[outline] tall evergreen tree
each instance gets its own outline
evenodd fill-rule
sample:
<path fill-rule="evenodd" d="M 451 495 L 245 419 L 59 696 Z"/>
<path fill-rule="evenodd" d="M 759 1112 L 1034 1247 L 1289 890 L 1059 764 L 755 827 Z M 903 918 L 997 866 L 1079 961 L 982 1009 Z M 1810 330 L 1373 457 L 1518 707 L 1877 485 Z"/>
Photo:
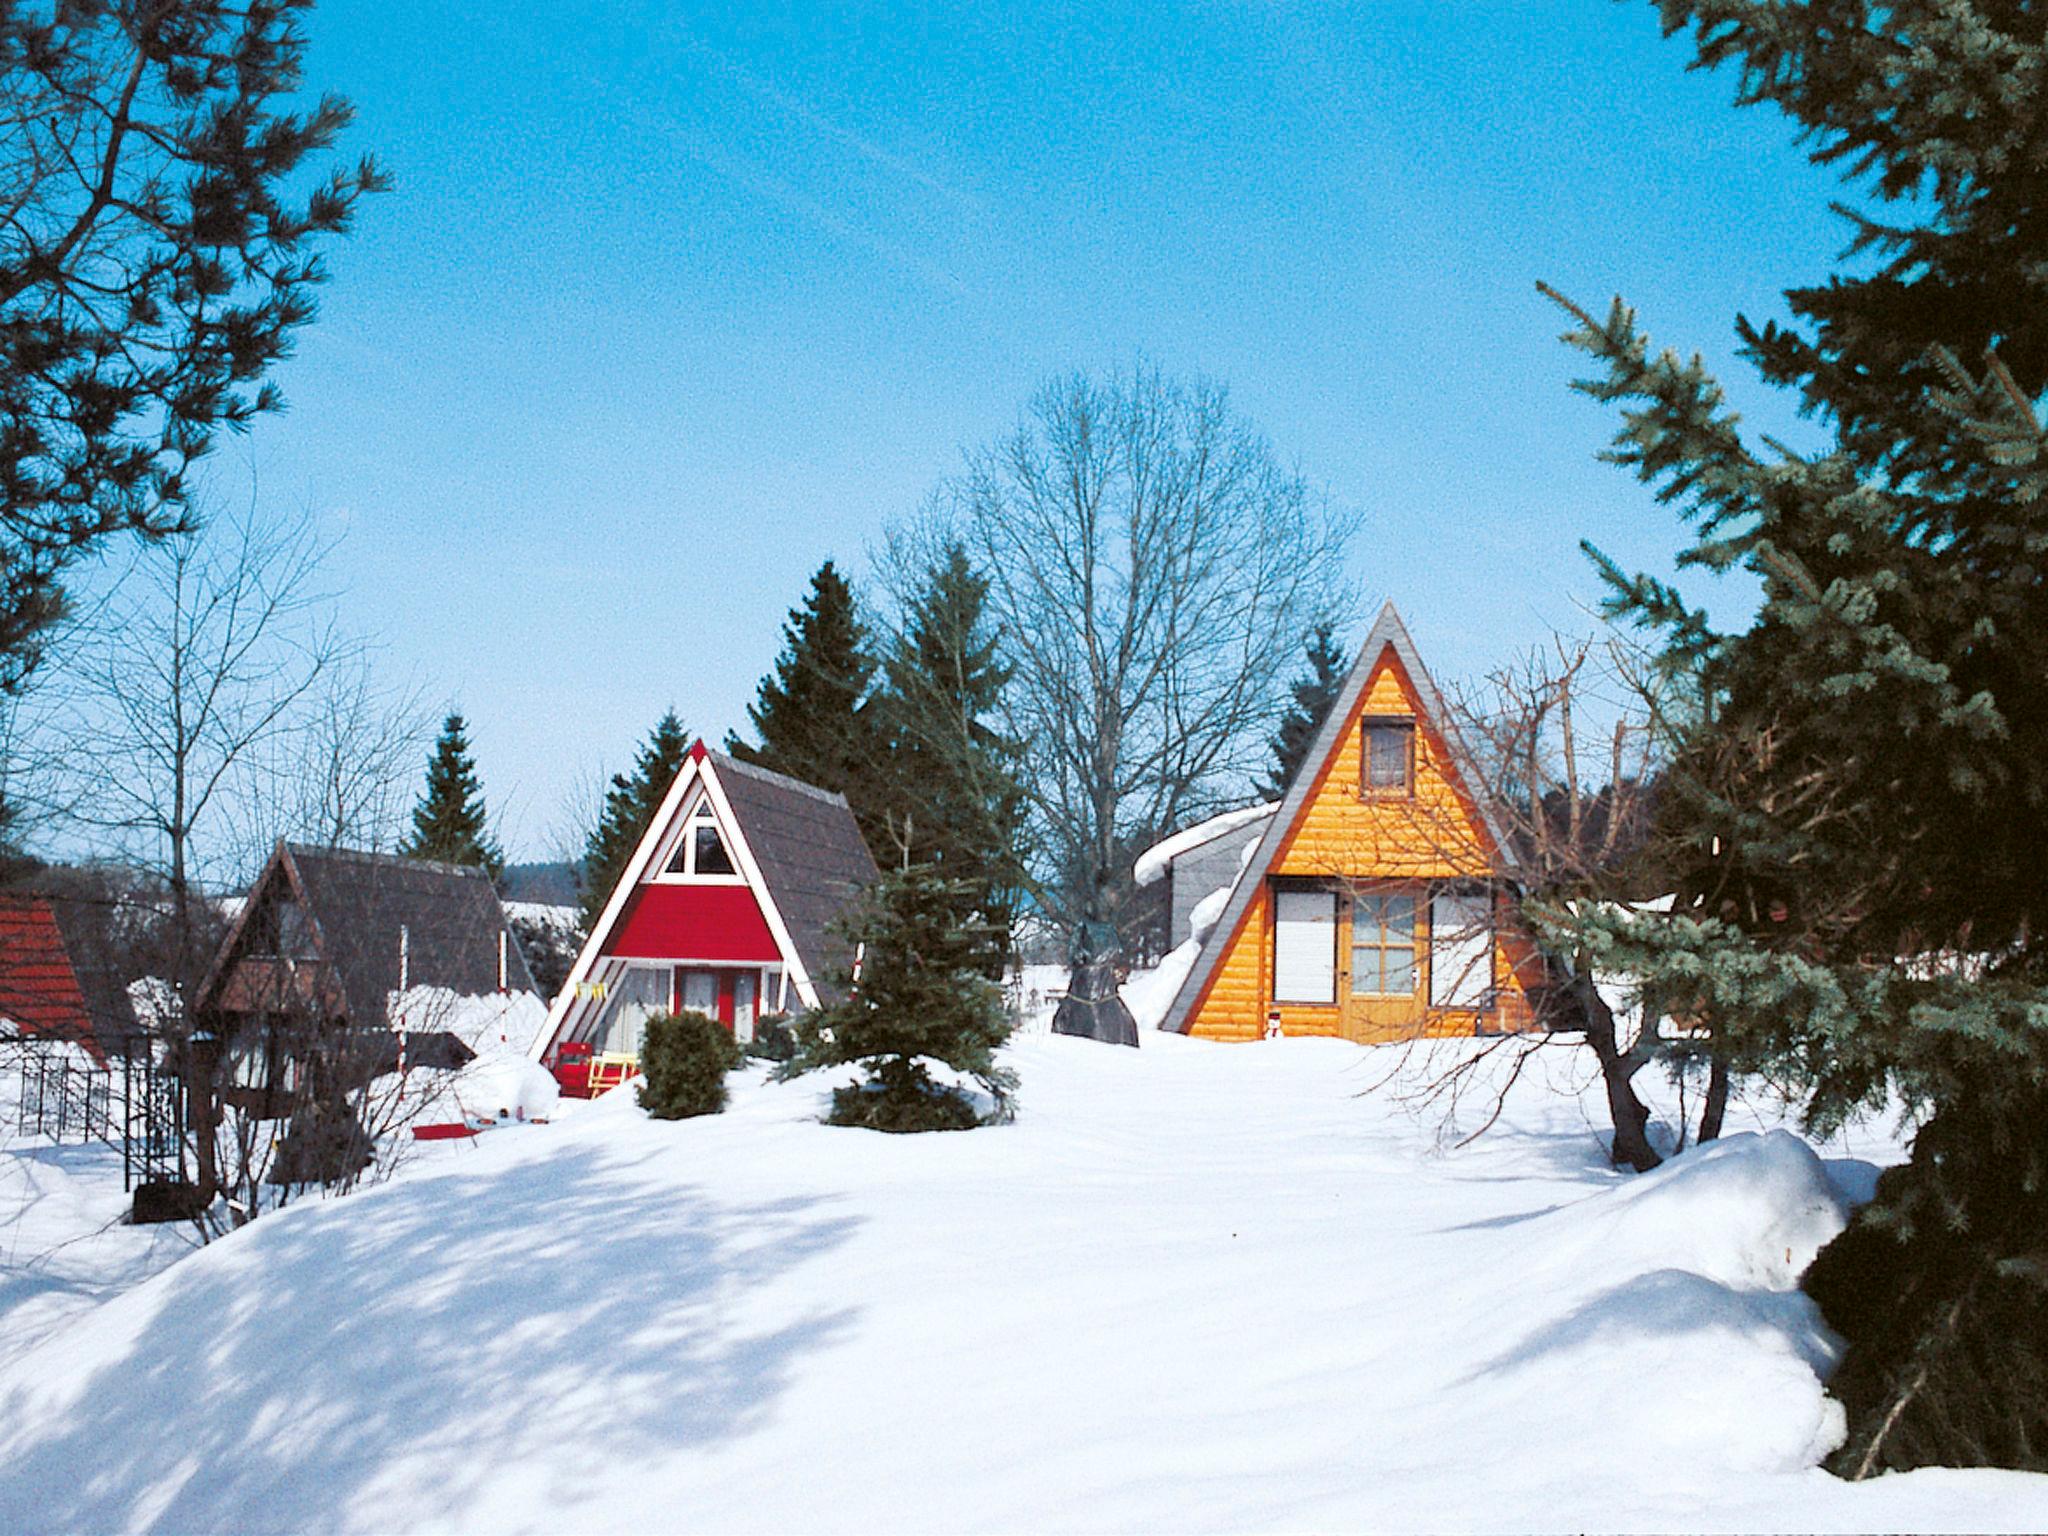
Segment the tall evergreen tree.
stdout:
<path fill-rule="evenodd" d="M 1347 659 L 1336 643 L 1334 622 L 1326 620 L 1316 623 L 1308 635 L 1305 650 L 1305 670 L 1292 685 L 1293 705 L 1281 720 L 1272 743 L 1274 766 L 1264 787 L 1269 796 L 1276 799 L 1284 795 L 1294 779 L 1344 680 Z"/>
<path fill-rule="evenodd" d="M 584 855 L 578 874 L 583 931 L 592 931 L 625 868 L 684 764 L 692 742 L 673 707 L 664 713 L 638 752 L 631 773 L 613 774 L 597 823 L 588 834 Z"/>
<path fill-rule="evenodd" d="M 761 680 L 758 701 L 748 711 L 759 745 L 729 735 L 727 749 L 743 760 L 846 795 L 878 860 L 886 863 L 884 737 L 869 697 L 878 667 L 850 585 L 829 560 L 816 572 L 804 602 L 791 611 L 783 629 L 785 644 L 773 671 Z"/>
<path fill-rule="evenodd" d="M 370 160 L 349 168 L 322 164 L 352 114 L 344 99 L 312 92 L 305 77 L 307 0 L 162 0 L 128 5 L 95 2 L 0 6 L 0 98 L 6 102 L 0 165 L 8 216 L 0 225 L 0 688 L 19 686 L 67 605 L 61 583 L 67 569 L 125 531 L 158 537 L 194 524 L 194 473 L 225 431 L 239 430 L 283 402 L 269 374 L 316 312 L 320 243 L 347 230 L 358 201 L 386 184 Z"/>
<path fill-rule="evenodd" d="M 2048 1467 L 2048 976 L 2048 500 L 2048 438 L 2039 415 L 2048 380 L 2048 10 L 2016 0 L 1903 0 L 1895 5 L 1661 0 L 1666 33 L 1691 25 L 1702 65 L 1736 64 L 1742 101 L 1774 103 L 1813 135 L 1816 158 L 1864 179 L 1871 210 L 1846 210 L 1867 268 L 1789 292 L 1790 326 L 1738 324 L 1747 359 L 1834 433 L 1825 455 L 1752 451 L 1699 360 L 1653 353 L 1620 300 L 1602 320 L 1577 309 L 1568 340 L 1598 361 L 1585 391 L 1626 409 L 1612 457 L 1681 508 L 1695 534 L 1680 563 L 1714 573 L 1742 567 L 1761 579 L 1763 600 L 1747 627 L 1724 632 L 1669 583 L 1603 566 L 1615 613 L 1662 633 L 1665 665 L 1695 692 L 1660 799 L 1664 850 L 1689 849 L 1670 914 L 1588 914 L 1583 939 L 1709 1029 L 1723 1058 L 1804 1085 L 1820 1126 L 1896 1093 L 1925 1118 L 1911 1157 L 1812 1268 L 1806 1283 L 1849 1346 L 1831 1386 L 1849 1409 L 1849 1437 L 1834 1465 L 1854 1476 L 1933 1461 Z"/>
<path fill-rule="evenodd" d="M 991 725 L 1011 674 L 999 655 L 999 638 L 987 618 L 988 579 L 975 571 L 963 548 L 955 542 L 934 561 L 910 602 L 903 629 L 890 648 L 877 701 L 889 747 L 887 788 L 883 806 L 893 864 L 929 864 L 958 896 L 960 925 L 984 937 L 983 973 L 998 979 L 1008 958 L 1023 879 L 1022 834 L 1025 794 L 1017 777 L 1018 749 Z"/>
<path fill-rule="evenodd" d="M 448 714 L 427 768 L 424 792 L 413 813 L 413 831 L 399 850 L 408 857 L 482 867 L 495 881 L 503 870 L 502 852 L 489 832 L 482 788 L 468 744 L 464 717 L 458 712 Z"/>

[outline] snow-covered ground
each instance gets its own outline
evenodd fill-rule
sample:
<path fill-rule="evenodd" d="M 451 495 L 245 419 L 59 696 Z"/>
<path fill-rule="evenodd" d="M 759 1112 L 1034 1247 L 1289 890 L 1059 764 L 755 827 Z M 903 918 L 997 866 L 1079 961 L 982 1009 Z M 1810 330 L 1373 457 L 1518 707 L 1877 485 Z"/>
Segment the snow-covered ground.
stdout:
<path fill-rule="evenodd" d="M 19 1070 L 11 1060 L 0 1059 L 0 1366 L 14 1359 L 113 1295 L 131 1288 L 194 1250 L 196 1239 L 182 1226 L 131 1227 L 125 1223 L 130 1199 L 123 1189 L 121 1151 L 102 1142 L 61 1144 L 19 1131 Z"/>
<path fill-rule="evenodd" d="M 1456 1152 L 1386 1076 L 1396 1054 L 1317 1040 L 1228 1047 L 1150 1035 L 1139 1052 L 1038 1035 L 1012 1048 L 1024 1090 L 1017 1122 L 964 1134 L 893 1138 L 819 1125 L 820 1086 L 743 1076 L 726 1115 L 674 1124 L 645 1120 L 629 1088 L 552 1125 L 495 1132 L 361 1195 L 287 1208 L 106 1303 L 0 1370 L 0 1528 L 233 1530 L 1514 1529 L 2039 1529 L 2048 1524 L 2048 1479 L 1987 1472 L 1921 1473 L 1850 1487 L 1811 1468 L 1837 1426 L 1819 1381 L 1832 1344 L 1792 1282 L 1844 1215 L 1839 1190 L 1868 1186 L 1869 1163 L 1827 1164 L 1786 1133 L 1738 1135 L 1637 1180 L 1604 1168 L 1580 1104 L 1526 1075 L 1494 1133 Z"/>

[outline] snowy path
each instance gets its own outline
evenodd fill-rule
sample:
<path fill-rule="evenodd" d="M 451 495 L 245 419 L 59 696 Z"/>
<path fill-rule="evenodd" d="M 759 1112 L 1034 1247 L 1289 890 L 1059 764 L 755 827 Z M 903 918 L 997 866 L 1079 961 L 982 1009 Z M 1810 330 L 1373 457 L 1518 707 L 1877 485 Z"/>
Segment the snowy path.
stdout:
<path fill-rule="evenodd" d="M 1737 1138 L 1639 1181 L 1600 1168 L 1575 1103 L 1527 1087 L 1494 1137 L 1448 1155 L 1387 1096 L 1357 1097 L 1386 1057 L 1325 1041 L 1228 1049 L 1150 1037 L 1140 1053 L 1045 1037 L 1019 1044 L 1024 1110 L 1016 1125 L 956 1136 L 888 1138 L 816 1125 L 814 1087 L 748 1084 L 719 1119 L 655 1125 L 620 1095 L 553 1127 L 506 1131 L 370 1194 L 275 1215 L 101 1308 L 0 1373 L 0 1529 L 1134 1529 L 2039 1528 L 2048 1523 L 2048 1480 L 1989 1473 L 1918 1474 L 1851 1488 L 1808 1469 L 1833 1420 L 1814 1373 L 1829 1347 L 1791 1278 L 1841 1217 L 1818 1160 L 1788 1136 Z"/>

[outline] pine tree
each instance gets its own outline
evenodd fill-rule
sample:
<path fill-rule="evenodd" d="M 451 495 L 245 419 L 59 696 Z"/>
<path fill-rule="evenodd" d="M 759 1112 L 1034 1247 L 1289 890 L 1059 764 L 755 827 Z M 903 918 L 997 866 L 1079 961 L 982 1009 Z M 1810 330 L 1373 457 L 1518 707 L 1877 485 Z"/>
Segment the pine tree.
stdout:
<path fill-rule="evenodd" d="M 727 749 L 743 760 L 846 795 L 879 862 L 888 845 L 886 835 L 884 740 L 869 696 L 877 668 L 851 587 L 828 560 L 815 575 L 803 604 L 791 611 L 783 630 L 785 644 L 772 673 L 761 680 L 758 701 L 747 711 L 760 745 L 729 736 Z"/>
<path fill-rule="evenodd" d="M 1023 881 L 1021 841 L 1024 795 L 1017 777 L 1018 751 L 990 724 L 1010 676 L 985 613 L 989 581 L 974 570 L 963 548 L 954 543 L 930 566 L 884 665 L 884 683 L 876 701 L 888 745 L 888 782 L 883 806 L 894 862 L 929 864 L 960 891 L 959 923 L 987 938 L 982 974 L 999 980 L 1007 960 Z"/>
<path fill-rule="evenodd" d="M 613 774 L 597 823 L 588 834 L 583 860 L 578 872 L 581 918 L 585 934 L 592 931 L 633 853 L 641 841 L 687 758 L 691 741 L 673 707 L 662 716 L 639 751 L 630 774 Z"/>
<path fill-rule="evenodd" d="M 859 1064 L 868 1074 L 862 1083 L 834 1091 L 830 1123 L 890 1131 L 966 1129 L 981 1121 L 966 1095 L 931 1078 L 927 1063 L 936 1062 L 970 1078 L 992 1097 L 997 1119 L 1008 1115 L 1015 1077 L 996 1063 L 996 1053 L 1011 1031 L 996 985 L 979 971 L 989 939 L 958 921 L 963 892 L 927 865 L 888 872 L 866 895 L 846 931 L 860 957 L 857 975 L 850 969 L 840 975 L 845 998 L 796 1021 L 796 1054 L 778 1073 L 788 1078 L 817 1068 Z"/>
<path fill-rule="evenodd" d="M 1305 651 L 1306 670 L 1292 686 L 1294 704 L 1278 725 L 1271 749 L 1275 765 L 1264 789 L 1275 800 L 1285 795 L 1336 698 L 1345 676 L 1347 659 L 1335 641 L 1335 624 L 1326 620 L 1317 622 L 1308 636 Z"/>
<path fill-rule="evenodd" d="M 448 715 L 428 765 L 424 792 L 413 813 L 413 832 L 399 850 L 408 857 L 481 867 L 496 881 L 504 866 L 501 851 L 489 832 L 482 789 L 468 744 L 464 717 L 457 711 Z"/>
<path fill-rule="evenodd" d="M 307 0 L 252 5 L 223 0 L 153 0 L 153 4 L 41 4 L 0 6 L 0 95 L 9 105 L 1 174 L 9 211 L 0 229 L 0 591 L 0 688 L 19 687 L 67 609 L 64 573 L 127 531 L 157 537 L 195 525 L 199 472 L 221 436 L 283 405 L 271 373 L 316 311 L 321 241 L 348 231 L 357 202 L 387 184 L 369 159 L 350 169 L 322 163 L 353 114 L 344 99 L 314 91 L 305 77 Z"/>
<path fill-rule="evenodd" d="M 1707 1024 L 1722 1059 L 1804 1086 L 1819 1128 L 1896 1093 L 1926 1118 L 1912 1151 L 1805 1281 L 1849 1346 L 1831 1386 L 1849 1409 L 1849 1438 L 1833 1465 L 1853 1476 L 1936 1461 L 2048 1467 L 2048 1028 L 2048 581 L 2048 438 L 2039 415 L 2048 380 L 2048 178 L 2041 137 L 2045 14 L 2028 4 L 1918 0 L 1887 6 L 1662 0 L 1666 33 L 1692 24 L 1701 63 L 1739 66 L 1742 101 L 1775 103 L 1814 136 L 1818 161 L 1847 166 L 1889 218 L 1846 209 L 1869 268 L 1789 292 L 1790 326 L 1738 324 L 1747 359 L 1834 433 L 1830 452 L 1753 451 L 1699 360 L 1653 353 L 1622 302 L 1600 320 L 1577 308 L 1570 340 L 1600 365 L 1581 389 L 1626 411 L 1612 457 L 1680 508 L 1694 531 L 1681 565 L 1755 573 L 1764 596 L 1748 627 L 1725 633 L 1669 583 L 1598 562 L 1612 587 L 1611 612 L 1662 634 L 1664 665 L 1694 696 L 1660 795 L 1661 847 L 1685 850 L 1671 913 L 1585 917 L 1579 934 L 1616 968 L 1642 976 L 1667 1008 Z"/>

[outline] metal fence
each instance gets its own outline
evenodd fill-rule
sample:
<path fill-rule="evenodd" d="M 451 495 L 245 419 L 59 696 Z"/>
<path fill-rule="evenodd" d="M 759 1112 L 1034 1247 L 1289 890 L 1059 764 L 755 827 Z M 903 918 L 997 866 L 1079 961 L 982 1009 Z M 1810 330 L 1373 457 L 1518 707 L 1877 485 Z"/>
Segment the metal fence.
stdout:
<path fill-rule="evenodd" d="M 100 1143 L 122 1151 L 124 1187 L 131 1191 L 139 1182 L 181 1180 L 184 1173 L 184 1086 L 180 1075 L 158 1065 L 157 1041 L 140 1036 L 107 1068 L 87 1064 L 69 1044 L 32 1038 L 0 1041 L 0 1069 L 18 1077 L 14 1132 L 47 1138 L 58 1144 Z"/>
<path fill-rule="evenodd" d="M 13 1043 L 10 1052 L 18 1058 L 19 1088 L 15 1131 L 22 1134 L 44 1136 L 58 1143 L 98 1141 L 115 1146 L 118 1133 L 113 1112 L 112 1073 L 77 1061 L 71 1049 L 51 1042 L 25 1041 Z"/>
<path fill-rule="evenodd" d="M 156 1040 L 141 1036 L 131 1042 L 121 1061 L 123 1121 L 122 1136 L 124 1187 L 132 1191 L 141 1182 L 183 1181 L 185 1176 L 185 1124 L 186 1106 L 183 1076 L 159 1066 Z"/>

